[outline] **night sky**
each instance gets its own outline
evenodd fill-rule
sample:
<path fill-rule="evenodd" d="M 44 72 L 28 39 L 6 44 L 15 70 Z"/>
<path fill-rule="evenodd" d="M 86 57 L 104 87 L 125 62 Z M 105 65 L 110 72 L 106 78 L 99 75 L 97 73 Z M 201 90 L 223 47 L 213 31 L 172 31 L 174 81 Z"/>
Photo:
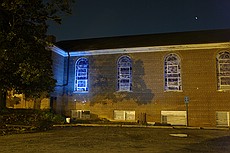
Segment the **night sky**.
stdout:
<path fill-rule="evenodd" d="M 64 16 L 61 25 L 51 23 L 48 34 L 56 35 L 57 41 L 63 40 L 80 39 L 128 35 L 148 34 L 189 31 L 212 29 L 223 29 L 230 28 L 230 0 L 74 0 L 77 2 L 72 6 L 73 10 L 72 15 Z"/>

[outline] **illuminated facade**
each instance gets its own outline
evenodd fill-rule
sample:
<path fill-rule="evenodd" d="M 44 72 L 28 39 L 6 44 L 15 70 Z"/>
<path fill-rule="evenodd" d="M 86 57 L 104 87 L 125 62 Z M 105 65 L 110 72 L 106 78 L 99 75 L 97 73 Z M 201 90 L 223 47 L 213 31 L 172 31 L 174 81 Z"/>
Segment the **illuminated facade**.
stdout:
<path fill-rule="evenodd" d="M 229 126 L 230 98 L 230 30 L 211 30 L 207 31 L 186 32 L 163 34 L 159 34 L 132 36 L 103 38 L 83 40 L 64 41 L 58 42 L 53 46 L 53 66 L 54 76 L 57 81 L 57 85 L 53 94 L 52 92 L 52 108 L 57 111 L 71 117 L 73 119 L 105 118 L 114 121 L 125 121 L 136 122 L 145 120 L 149 123 L 155 123 L 176 125 L 203 126 Z M 188 105 L 188 113 L 186 107 L 186 102 Z M 143 120 L 143 113 L 145 116 Z"/>

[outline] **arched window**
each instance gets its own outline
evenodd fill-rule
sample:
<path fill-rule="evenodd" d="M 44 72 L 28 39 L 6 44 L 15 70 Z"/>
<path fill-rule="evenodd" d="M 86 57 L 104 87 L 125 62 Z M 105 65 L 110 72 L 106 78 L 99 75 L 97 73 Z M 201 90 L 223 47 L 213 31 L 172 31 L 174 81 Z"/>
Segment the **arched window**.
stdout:
<path fill-rule="evenodd" d="M 76 61 L 75 70 L 75 80 L 74 91 L 77 92 L 88 92 L 88 70 L 89 66 L 88 59 L 86 58 L 80 58 Z"/>
<path fill-rule="evenodd" d="M 165 91 L 181 91 L 182 89 L 181 72 L 181 62 L 179 56 L 178 56 L 175 54 L 170 54 L 166 56 L 164 63 L 164 69 L 165 73 L 164 78 L 165 76 Z"/>
<path fill-rule="evenodd" d="M 217 75 L 218 83 L 217 87 L 218 85 L 218 90 L 230 90 L 230 52 L 226 51 L 224 51 L 220 52 L 217 56 Z"/>
<path fill-rule="evenodd" d="M 132 62 L 130 57 L 126 56 L 121 56 L 118 60 L 117 64 L 118 80 L 118 91 L 131 91 L 132 89 Z"/>

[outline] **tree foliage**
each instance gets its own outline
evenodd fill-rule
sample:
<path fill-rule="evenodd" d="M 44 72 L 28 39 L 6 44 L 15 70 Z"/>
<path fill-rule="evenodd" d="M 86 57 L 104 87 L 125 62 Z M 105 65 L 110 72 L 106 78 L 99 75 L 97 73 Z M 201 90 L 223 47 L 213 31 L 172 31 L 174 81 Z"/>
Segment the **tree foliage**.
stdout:
<path fill-rule="evenodd" d="M 18 92 L 23 93 L 27 96 L 39 96 L 43 92 L 51 92 L 55 84 L 53 77 L 51 66 L 52 63 L 51 58 L 51 51 L 47 49 L 48 44 L 46 32 L 48 28 L 47 23 L 48 20 L 52 20 L 59 23 L 62 21 L 60 17 L 62 13 L 70 13 L 70 8 L 71 0 L 5 0 L 0 2 L 0 86 L 1 92 L 5 92 L 8 90 L 15 90 Z"/>

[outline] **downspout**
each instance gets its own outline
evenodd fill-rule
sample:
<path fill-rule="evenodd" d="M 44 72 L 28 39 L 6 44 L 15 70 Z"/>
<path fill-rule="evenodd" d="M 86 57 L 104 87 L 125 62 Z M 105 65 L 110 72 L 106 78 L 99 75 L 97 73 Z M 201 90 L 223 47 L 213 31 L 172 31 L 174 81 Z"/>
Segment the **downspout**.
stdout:
<path fill-rule="evenodd" d="M 66 76 L 67 78 L 66 78 L 66 83 L 65 84 L 63 84 L 63 87 L 65 87 L 68 86 L 68 82 L 69 82 L 69 63 L 70 63 L 70 54 L 69 51 L 67 51 L 68 57 L 67 57 L 67 72 L 66 73 L 67 73 L 67 76 Z M 64 93 L 65 93 L 66 89 L 64 88 L 63 91 L 62 95 L 64 95 Z M 67 87 L 67 91 L 68 91 L 68 87 Z M 65 89 L 65 90 L 64 90 Z"/>
<path fill-rule="evenodd" d="M 67 70 L 66 75 L 67 73 L 66 83 L 65 83 L 61 85 L 56 85 L 56 87 L 63 87 L 68 85 L 69 79 L 69 68 L 70 58 L 70 54 L 68 50 L 67 52 L 68 55 L 67 60 Z"/>
<path fill-rule="evenodd" d="M 65 90 L 63 88 L 67 86 L 69 81 L 69 68 L 70 58 L 70 54 L 68 50 L 67 52 L 68 56 L 67 57 L 67 66 L 66 75 L 67 79 L 66 77 L 66 82 L 64 84 L 60 85 L 56 85 L 56 87 L 63 87 L 62 90 L 62 95 L 60 96 L 63 96 L 65 92 Z M 62 106 L 63 106 L 63 101 L 62 99 L 61 106 L 61 110 L 60 108 L 61 114 L 66 114 L 62 111 L 65 110 Z"/>

